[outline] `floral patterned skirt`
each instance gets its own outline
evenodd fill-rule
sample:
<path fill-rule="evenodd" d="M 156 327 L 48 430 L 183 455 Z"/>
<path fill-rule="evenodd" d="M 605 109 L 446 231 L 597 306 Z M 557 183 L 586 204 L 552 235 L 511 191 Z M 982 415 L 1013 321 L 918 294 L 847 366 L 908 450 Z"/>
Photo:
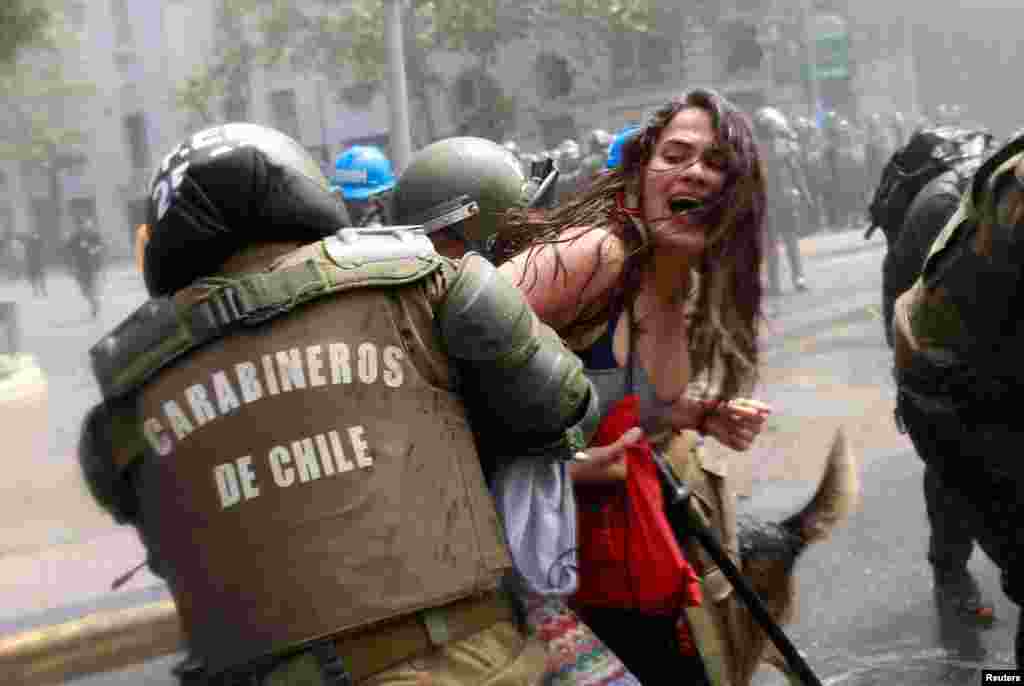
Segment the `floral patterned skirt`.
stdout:
<path fill-rule="evenodd" d="M 565 603 L 562 598 L 526 594 L 525 600 L 527 611 L 527 620 L 530 630 L 538 636 L 547 650 L 547 666 L 544 678 L 544 686 L 640 686 L 640 682 L 594 633 Z"/>

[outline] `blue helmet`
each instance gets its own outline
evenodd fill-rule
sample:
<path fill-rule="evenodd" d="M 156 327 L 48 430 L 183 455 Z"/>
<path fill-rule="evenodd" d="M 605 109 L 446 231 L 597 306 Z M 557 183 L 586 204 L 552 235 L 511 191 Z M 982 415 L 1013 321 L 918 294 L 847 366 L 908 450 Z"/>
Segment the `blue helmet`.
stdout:
<path fill-rule="evenodd" d="M 619 166 L 622 160 L 622 149 L 626 141 L 641 130 L 641 127 L 637 125 L 629 125 L 618 132 L 614 137 L 609 148 L 608 155 L 606 162 L 606 169 L 610 170 Z"/>
<path fill-rule="evenodd" d="M 379 148 L 372 146 L 352 146 L 339 155 L 335 164 L 335 172 L 332 180 L 332 190 L 340 190 L 345 200 L 364 200 L 370 197 L 389 190 L 394 187 L 396 180 L 391 163 Z"/>

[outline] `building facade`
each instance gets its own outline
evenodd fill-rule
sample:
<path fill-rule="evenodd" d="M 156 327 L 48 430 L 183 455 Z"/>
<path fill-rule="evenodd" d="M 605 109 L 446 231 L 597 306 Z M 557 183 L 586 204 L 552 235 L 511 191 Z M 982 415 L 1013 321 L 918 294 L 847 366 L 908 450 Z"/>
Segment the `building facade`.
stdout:
<path fill-rule="evenodd" d="M 839 0 L 729 0 L 717 4 L 713 17 L 695 17 L 670 6 L 655 33 L 607 35 L 591 25 L 565 20 L 537 26 L 528 37 L 497 45 L 489 56 L 436 52 L 429 54 L 430 87 L 410 88 L 413 148 L 446 136 L 464 134 L 516 140 L 524 150 L 550 149 L 566 138 L 580 139 L 592 128 L 619 129 L 690 85 L 712 85 L 752 111 L 761 104 L 775 104 L 794 114 L 814 114 L 813 95 L 818 94 L 818 109 L 841 109 L 853 117 L 864 111 L 916 111 L 916 82 L 908 45 L 899 39 L 901 25 L 867 34 L 860 27 L 889 26 L 862 8 L 855 14 Z M 243 119 L 278 127 L 302 142 L 330 170 L 336 155 L 356 142 L 388 146 L 389 111 L 381 84 L 359 84 L 343 64 L 326 73 L 264 66 L 255 58 L 227 98 L 213 99 L 207 120 L 179 102 L 179 89 L 196 70 L 219 60 L 226 46 L 252 28 L 226 29 L 216 3 L 205 0 L 66 0 L 65 18 L 79 40 L 63 56 L 67 77 L 95 83 L 95 93 L 65 106 L 62 116 L 84 134 L 82 141 L 61 152 L 57 190 L 43 166 L 0 160 L 0 232 L 41 230 L 53 249 L 76 223 L 90 219 L 104 232 L 115 254 L 130 255 L 132 230 L 142 219 L 147 185 L 160 158 L 187 133 L 215 121 Z M 812 89 L 808 77 L 808 35 L 836 28 L 833 17 L 844 25 L 850 45 L 846 71 L 834 69 Z"/>

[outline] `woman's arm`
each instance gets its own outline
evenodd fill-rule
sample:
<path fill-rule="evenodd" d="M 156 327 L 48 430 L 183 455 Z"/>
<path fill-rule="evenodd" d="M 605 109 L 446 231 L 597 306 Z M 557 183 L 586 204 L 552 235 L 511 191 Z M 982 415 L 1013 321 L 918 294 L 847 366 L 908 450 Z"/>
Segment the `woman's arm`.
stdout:
<path fill-rule="evenodd" d="M 673 406 L 671 416 L 672 426 L 678 430 L 691 429 L 713 437 L 725 446 L 737 451 L 747 451 L 761 431 L 772 409 L 769 405 L 752 399 L 737 398 L 727 403 L 718 404 L 713 401 L 701 400 L 683 396 Z"/>
<path fill-rule="evenodd" d="M 559 242 L 539 245 L 515 256 L 500 266 L 499 271 L 519 287 L 540 319 L 557 331 L 563 330 L 592 304 L 608 294 L 621 274 L 625 258 L 625 247 L 621 239 L 604 229 L 581 227 L 564 231 Z"/>

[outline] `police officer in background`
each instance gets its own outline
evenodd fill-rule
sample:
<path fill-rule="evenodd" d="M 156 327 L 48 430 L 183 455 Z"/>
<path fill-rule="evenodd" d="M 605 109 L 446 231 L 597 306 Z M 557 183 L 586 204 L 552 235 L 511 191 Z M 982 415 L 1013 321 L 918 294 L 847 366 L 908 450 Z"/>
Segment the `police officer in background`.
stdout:
<path fill-rule="evenodd" d="M 353 146 L 340 154 L 336 161 L 332 187 L 336 192 L 340 192 L 355 226 L 359 227 L 382 226 L 391 224 L 390 217 L 390 192 L 396 183 L 391 163 L 381 150 L 374 146 Z"/>
<path fill-rule="evenodd" d="M 71 272 L 90 306 L 91 315 L 94 319 L 99 315 L 100 305 L 98 292 L 100 271 L 102 267 L 105 245 L 101 235 L 95 228 L 94 221 L 89 217 L 79 223 L 69 237 L 65 245 L 65 256 Z"/>
<path fill-rule="evenodd" d="M 308 152 L 281 132 L 250 124 L 226 124 L 192 135 L 166 158 L 156 175 L 142 245 L 144 276 L 151 300 L 92 349 L 93 367 L 105 401 L 88 414 L 78 454 L 91 493 L 120 521 L 137 527 L 152 569 L 167 580 L 197 667 L 186 674 L 187 683 L 330 684 L 354 683 L 523 684 L 538 682 L 545 666 L 542 646 L 519 630 L 513 609 L 498 587 L 511 562 L 483 473 L 513 459 L 615 458 L 625 443 L 581 453 L 596 425 L 598 400 L 577 359 L 484 258 L 471 253 L 458 262 L 439 255 L 423 230 L 346 228 L 348 217 Z M 498 213 L 474 213 L 472 207 L 452 207 L 464 217 L 466 231 L 442 236 L 449 241 L 481 241 L 498 228 Z M 531 186 L 521 178 L 519 202 L 526 203 Z"/>
<path fill-rule="evenodd" d="M 765 257 L 767 261 L 769 282 L 768 295 L 782 295 L 778 243 L 782 241 L 790 264 L 790 272 L 794 288 L 798 291 L 808 291 L 799 245 L 805 215 L 810 215 L 813 204 L 797 151 L 798 141 L 797 136 L 784 115 L 774 107 L 761 107 L 754 116 L 755 129 L 763 150 L 768 208 L 765 227 Z"/>
<path fill-rule="evenodd" d="M 579 193 L 585 192 L 590 186 L 598 175 L 604 171 L 610 146 L 612 142 L 612 135 L 604 129 L 593 129 L 588 136 L 588 149 L 587 153 L 580 162 L 577 186 Z"/>

